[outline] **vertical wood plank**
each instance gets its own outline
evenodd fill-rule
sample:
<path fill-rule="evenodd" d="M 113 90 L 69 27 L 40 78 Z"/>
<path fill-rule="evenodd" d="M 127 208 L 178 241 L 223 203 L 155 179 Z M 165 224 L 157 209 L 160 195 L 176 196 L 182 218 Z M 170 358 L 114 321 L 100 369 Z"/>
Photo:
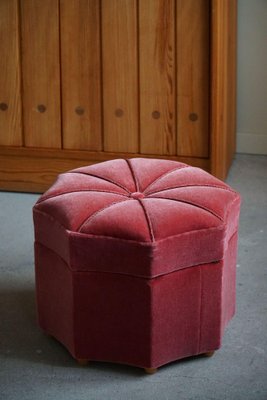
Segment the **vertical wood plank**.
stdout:
<path fill-rule="evenodd" d="M 139 2 L 139 24 L 140 30 L 139 34 L 140 50 L 140 112 L 141 116 L 140 120 L 141 130 L 141 153 L 156 154 L 169 155 L 176 154 L 176 121 L 175 98 L 176 94 L 175 85 L 175 7 L 174 0 L 147 0 Z"/>
<path fill-rule="evenodd" d="M 20 72 L 18 20 L 18 7 L 17 0 L 0 0 L 0 50 L 1 54 L 0 61 L 0 138 L 0 145 L 11 145 L 18 146 L 22 145 L 21 109 L 20 76 Z"/>
<path fill-rule="evenodd" d="M 60 5 L 61 45 L 62 96 L 63 126 L 63 147 L 67 149 L 77 149 L 102 150 L 101 117 L 101 86 L 100 77 L 101 73 L 100 64 L 100 5 L 98 0 L 61 0 Z"/>
<path fill-rule="evenodd" d="M 226 87 L 225 92 L 226 94 L 225 99 L 227 107 L 227 112 L 226 116 L 227 120 L 227 127 L 226 132 L 227 136 L 226 145 L 226 154 L 225 171 L 224 175 L 226 177 L 234 156 L 236 149 L 236 97 L 237 53 L 237 1 L 235 0 L 227 3 L 227 25 L 225 34 L 226 36 L 227 58 L 226 56 L 227 64 L 227 69 L 225 77 L 225 83 Z"/>
<path fill-rule="evenodd" d="M 211 110 L 211 173 L 221 179 L 225 179 L 233 158 L 235 151 L 236 121 L 235 122 L 236 104 L 236 39 L 237 17 L 237 1 L 212 0 L 212 22 L 213 32 L 211 45 L 212 53 L 212 63 Z"/>
<path fill-rule="evenodd" d="M 59 52 L 59 22 L 58 1 L 54 0 L 25 0 L 21 2 L 22 60 L 23 94 L 23 106 L 24 128 L 25 142 L 26 146 L 57 148 L 61 148 L 60 85 Z"/>
<path fill-rule="evenodd" d="M 104 148 L 106 151 L 129 152 L 138 152 L 138 75 L 137 48 L 137 0 L 102 0 L 102 37 L 103 59 L 103 90 L 104 112 Z"/>
<path fill-rule="evenodd" d="M 178 155 L 185 156 L 191 156 L 208 157 L 209 153 L 209 0 L 177 0 L 177 95 L 177 116 L 178 130 L 177 149 Z"/>

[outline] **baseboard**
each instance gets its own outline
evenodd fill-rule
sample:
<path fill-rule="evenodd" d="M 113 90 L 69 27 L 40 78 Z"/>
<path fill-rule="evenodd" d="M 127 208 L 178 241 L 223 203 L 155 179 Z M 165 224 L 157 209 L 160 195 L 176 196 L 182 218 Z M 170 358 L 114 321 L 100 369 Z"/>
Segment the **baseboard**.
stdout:
<path fill-rule="evenodd" d="M 267 155 L 267 134 L 242 133 L 237 133 L 237 152 L 240 153 L 254 154 Z"/>
<path fill-rule="evenodd" d="M 96 152 L 82 151 L 62 150 L 10 147 L 0 146 L 0 190 L 18 191 L 27 192 L 43 192 L 48 189 L 55 180 L 58 174 L 76 168 L 116 158 L 129 158 L 139 156 L 154 158 L 164 158 L 187 163 L 187 164 L 202 168 L 208 171 L 210 170 L 210 160 L 203 158 L 184 157 L 174 156 L 145 155 L 129 153 L 116 153 Z"/>

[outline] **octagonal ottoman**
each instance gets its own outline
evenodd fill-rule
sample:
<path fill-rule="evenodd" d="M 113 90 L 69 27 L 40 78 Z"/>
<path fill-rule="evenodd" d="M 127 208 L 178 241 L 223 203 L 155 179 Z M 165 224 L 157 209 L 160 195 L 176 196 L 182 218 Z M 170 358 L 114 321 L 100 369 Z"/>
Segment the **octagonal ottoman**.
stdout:
<path fill-rule="evenodd" d="M 240 196 L 224 183 L 202 170 L 175 161 L 135 158 L 126 160 L 118 159 L 76 169 L 60 175 L 52 187 L 39 199 L 34 208 L 36 288 L 39 325 L 44 331 L 59 340 L 78 361 L 96 360 L 123 363 L 144 368 L 149 372 L 154 372 L 157 367 L 178 359 L 203 353 L 210 354 L 221 346 L 224 330 L 235 311 L 235 276 L 238 223 L 240 203 Z"/>

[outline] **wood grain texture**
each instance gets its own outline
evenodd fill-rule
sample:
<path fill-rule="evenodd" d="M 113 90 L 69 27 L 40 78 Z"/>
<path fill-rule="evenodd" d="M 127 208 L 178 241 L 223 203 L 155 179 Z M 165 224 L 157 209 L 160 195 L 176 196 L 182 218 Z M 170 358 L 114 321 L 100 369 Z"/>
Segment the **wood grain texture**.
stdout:
<path fill-rule="evenodd" d="M 67 149 L 76 149 L 101 150 L 102 146 L 101 107 L 101 86 L 100 77 L 101 73 L 100 64 L 100 5 L 98 0 L 60 0 L 61 52 L 62 91 L 63 135 L 63 147 Z"/>
<path fill-rule="evenodd" d="M 213 31 L 211 47 L 212 49 L 212 71 L 211 82 L 212 82 L 211 93 L 211 170 L 214 175 L 222 179 L 225 179 L 235 152 L 236 122 L 235 123 L 236 105 L 236 39 L 237 17 L 237 4 L 236 0 L 231 1 L 217 0 L 212 0 L 212 21 Z"/>
<path fill-rule="evenodd" d="M 26 1 L 21 1 L 21 30 L 23 93 L 23 110 L 24 124 L 25 146 L 61 148 L 60 87 L 59 56 L 59 22 L 58 1 L 54 0 L 28 0 Z"/>
<path fill-rule="evenodd" d="M 161 158 L 179 161 L 208 170 L 221 179 L 226 177 L 235 149 L 236 25 L 236 0 L 209 0 L 211 21 L 209 37 L 211 58 L 210 119 L 209 127 L 211 143 L 211 150 L 207 159 L 207 139 L 201 129 L 202 119 L 182 123 L 189 124 L 188 137 L 184 134 L 179 115 L 178 146 L 176 142 L 176 112 L 187 114 L 182 107 L 187 107 L 187 102 L 176 104 L 176 86 L 178 86 L 178 102 L 182 90 L 189 94 L 190 113 L 199 115 L 194 105 L 202 103 L 199 96 L 194 99 L 194 90 L 199 91 L 205 79 L 202 71 L 195 71 L 195 63 L 204 63 L 203 56 L 198 53 L 201 49 L 189 50 L 191 37 L 196 29 L 203 29 L 201 36 L 206 32 L 195 11 L 206 1 L 180 0 L 120 0 L 104 0 L 100 10 L 101 0 L 61 0 L 61 22 L 57 0 L 0 0 L 1 59 L 0 98 L 0 189 L 42 192 L 48 188 L 59 173 L 77 167 L 118 158 L 142 157 Z M 108 116 L 110 135 L 102 148 L 97 126 L 101 117 L 97 95 L 92 99 L 87 86 L 92 81 L 93 89 L 98 93 L 102 73 L 101 50 L 112 58 L 115 53 L 122 53 L 122 59 L 118 64 L 108 61 L 105 81 L 106 109 L 111 110 L 110 105 L 114 108 L 112 90 L 124 106 L 116 105 L 117 115 Z M 23 87 L 23 104 L 26 147 L 22 147 L 20 106 L 18 30 L 19 25 L 17 7 L 20 2 Z M 62 73 L 64 81 L 64 131 L 70 129 L 66 145 L 69 149 L 61 149 L 59 62 L 60 45 L 62 48 Z M 184 74 L 192 73 L 193 81 L 189 82 L 188 76 L 183 82 L 181 72 L 182 55 L 193 62 L 191 72 L 184 70 Z M 122 34 L 133 44 L 136 33 L 137 69 L 132 49 L 125 49 L 125 61 L 123 56 L 125 40 Z M 72 96 L 68 96 L 68 88 L 75 98 L 75 107 L 84 108 L 84 114 L 80 108 L 74 115 L 69 115 L 69 109 L 73 114 Z M 135 125 L 140 123 L 140 149 L 136 143 Z M 105 48 L 104 38 L 110 31 L 112 38 L 107 38 L 115 51 Z M 187 4 L 182 7 L 185 20 L 178 22 L 179 4 Z M 94 117 L 89 120 L 86 108 L 96 107 Z M 132 120 L 125 114 L 121 115 L 122 107 L 129 107 Z M 108 68 L 115 72 L 116 79 L 111 84 L 108 78 L 113 76 Z M 104 7 L 112 14 L 112 21 L 108 22 L 109 16 L 105 14 Z M 86 23 L 91 17 L 91 11 L 95 16 L 89 27 Z M 124 123 L 131 130 L 125 133 L 121 127 Z M 91 60 L 91 49 L 95 49 L 96 59 Z M 1 111 L 1 103 L 8 104 L 8 109 Z M 177 155 L 177 149 L 188 156 Z M 43 105 L 47 108 L 38 110 L 37 105 Z M 199 129 L 204 138 L 200 139 L 197 133 Z M 113 129 L 116 124 L 119 133 L 115 134 Z M 124 61 L 126 65 L 133 64 L 133 68 L 125 68 Z M 95 130 L 91 137 L 88 127 Z M 71 41 L 81 48 L 75 49 Z M 122 77 L 116 72 L 121 68 Z M 76 65 L 75 55 L 80 58 Z M 178 51 L 178 66 L 175 60 Z M 60 21 L 62 38 L 60 43 Z M 112 25 L 108 27 L 103 22 L 107 22 Z M 92 43 L 95 34 L 97 42 Z M 188 42 L 187 54 L 184 48 Z M 141 92 L 138 100 L 138 86 Z M 133 88 L 136 82 L 136 94 Z M 115 142 L 116 151 L 112 149 Z M 139 108 L 141 114 L 138 120 Z"/>
<path fill-rule="evenodd" d="M 139 122 L 138 109 L 138 71 L 137 48 L 137 0 L 102 0 L 102 40 L 103 62 L 103 91 L 104 113 L 104 150 L 108 151 L 129 152 L 139 152 L 138 133 Z"/>
<path fill-rule="evenodd" d="M 161 156 L 145 154 L 145 155 L 129 153 L 93 152 L 89 151 L 45 149 L 21 148 L 13 148 L 5 146 L 0 146 L 0 190 L 10 190 L 28 192 L 42 192 L 48 189 L 55 180 L 58 174 L 72 169 L 108 160 L 119 158 L 141 157 L 162 158 L 166 159 L 167 156 Z M 171 156 L 167 158 L 175 161 L 179 161 L 202 168 L 209 171 L 210 164 L 208 159 L 193 157 L 181 157 Z"/>
<path fill-rule="evenodd" d="M 232 1 L 234 2 L 228 3 L 227 16 L 228 25 L 226 38 L 228 51 L 226 73 L 224 79 L 225 84 L 227 87 L 227 99 L 225 99 L 227 103 L 227 127 L 226 132 L 227 136 L 225 154 L 226 152 L 226 157 L 225 170 L 224 175 L 226 177 L 236 151 L 236 110 L 237 104 L 236 93 L 237 61 L 237 0 Z"/>
<path fill-rule="evenodd" d="M 1 51 L 0 63 L 0 145 L 22 145 L 21 102 L 21 97 L 20 72 L 19 41 L 18 26 L 19 28 L 18 15 L 18 7 L 17 0 L 0 0 L 0 53 Z"/>
<path fill-rule="evenodd" d="M 168 155 L 176 154 L 176 137 L 175 72 L 175 7 L 174 0 L 147 0 L 139 2 L 139 18 L 140 72 L 140 123 L 141 153 L 148 153 Z"/>
<path fill-rule="evenodd" d="M 177 106 L 177 117 L 178 131 L 177 150 L 179 155 L 208 157 L 209 153 L 209 66 L 210 62 L 209 55 L 209 6 L 210 2 L 207 0 L 177 0 Z"/>

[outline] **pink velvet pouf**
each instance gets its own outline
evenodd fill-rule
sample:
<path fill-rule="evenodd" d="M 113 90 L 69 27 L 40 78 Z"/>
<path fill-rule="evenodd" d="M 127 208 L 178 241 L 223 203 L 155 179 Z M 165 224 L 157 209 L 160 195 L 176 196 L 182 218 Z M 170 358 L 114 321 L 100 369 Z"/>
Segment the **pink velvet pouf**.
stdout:
<path fill-rule="evenodd" d="M 108 361 L 138 366 L 153 372 L 159 366 L 181 358 L 214 351 L 220 347 L 225 327 L 235 313 L 235 283 L 237 240 L 240 198 L 229 186 L 202 170 L 174 161 L 136 158 L 127 160 L 118 159 L 76 169 L 60 175 L 52 187 L 42 195 L 34 207 L 36 288 L 39 324 L 42 329 L 65 345 L 74 358 L 82 362 L 88 360 Z"/>

